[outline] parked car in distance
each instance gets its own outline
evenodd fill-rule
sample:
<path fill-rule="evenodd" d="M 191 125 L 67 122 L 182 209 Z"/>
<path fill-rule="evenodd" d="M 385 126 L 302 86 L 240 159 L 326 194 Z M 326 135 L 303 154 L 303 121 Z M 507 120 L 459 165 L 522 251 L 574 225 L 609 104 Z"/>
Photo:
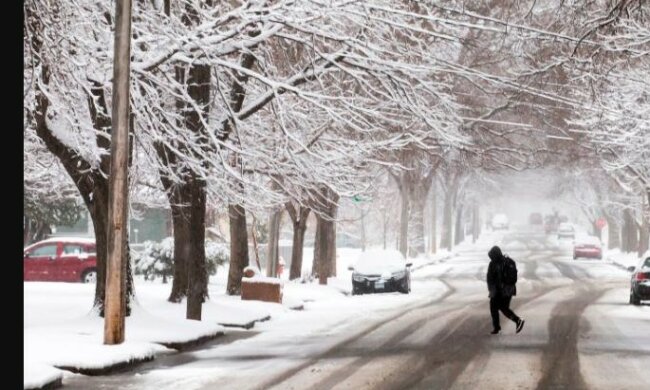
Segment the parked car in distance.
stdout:
<path fill-rule="evenodd" d="M 493 230 L 507 230 L 509 227 L 509 222 L 508 217 L 504 214 L 496 214 L 492 219 L 491 225 Z"/>
<path fill-rule="evenodd" d="M 356 263 L 348 269 L 353 271 L 352 276 L 352 295 L 377 292 L 380 291 L 397 291 L 407 294 L 411 291 L 410 276 L 410 268 L 413 264 L 406 261 L 400 251 L 392 250 L 370 250 L 362 253 Z"/>
<path fill-rule="evenodd" d="M 573 257 L 574 260 L 578 258 L 591 258 L 602 259 L 602 246 L 601 242 L 599 238 L 594 236 L 586 236 L 582 237 L 576 238 L 574 242 Z"/>
<path fill-rule="evenodd" d="M 642 300 L 650 300 L 650 257 L 647 257 L 639 263 L 637 267 L 629 267 L 632 272 L 631 281 L 630 296 L 629 303 L 635 305 L 640 305 Z"/>
<path fill-rule="evenodd" d="M 559 239 L 567 238 L 571 238 L 571 239 L 575 238 L 575 229 L 573 225 L 569 223 L 563 222 L 564 223 L 560 223 L 557 230 L 558 238 Z"/>
<path fill-rule="evenodd" d="M 94 239 L 78 237 L 56 237 L 37 242 L 24 248 L 24 261 L 23 265 L 24 275 L 24 281 L 57 281 L 72 282 L 95 283 L 97 278 L 96 263 L 96 247 Z"/>
<path fill-rule="evenodd" d="M 542 225 L 544 221 L 543 220 L 542 214 L 538 213 L 531 213 L 529 217 L 529 224 L 532 225 Z"/>

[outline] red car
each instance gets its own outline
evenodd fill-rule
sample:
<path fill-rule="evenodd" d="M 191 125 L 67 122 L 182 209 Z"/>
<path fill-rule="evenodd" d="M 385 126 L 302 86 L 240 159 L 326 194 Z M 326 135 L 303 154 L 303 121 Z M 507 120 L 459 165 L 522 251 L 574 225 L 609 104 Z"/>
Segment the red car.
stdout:
<path fill-rule="evenodd" d="M 587 236 L 585 237 L 581 237 L 576 239 L 574 244 L 573 257 L 574 260 L 579 257 L 586 258 L 591 258 L 602 259 L 602 246 L 600 241 L 597 237 L 591 236 Z"/>
<path fill-rule="evenodd" d="M 96 263 L 96 248 L 94 239 L 84 238 L 59 237 L 47 239 L 33 244 L 24 249 L 24 281 L 57 281 L 72 282 L 95 283 L 97 278 Z"/>

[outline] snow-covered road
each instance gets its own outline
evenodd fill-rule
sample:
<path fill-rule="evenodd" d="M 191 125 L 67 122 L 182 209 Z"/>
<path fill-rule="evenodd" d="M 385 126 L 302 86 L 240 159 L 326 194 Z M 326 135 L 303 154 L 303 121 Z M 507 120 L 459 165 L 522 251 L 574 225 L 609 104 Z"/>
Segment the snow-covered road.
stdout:
<path fill-rule="evenodd" d="M 197 350 L 163 357 L 141 366 L 135 371 L 101 377 L 69 376 L 64 383 L 68 389 L 108 388 L 135 389 L 403 389 L 410 388 L 435 389 L 647 389 L 650 378 L 650 305 L 635 307 L 628 304 L 629 273 L 602 261 L 573 260 L 569 247 L 532 230 L 497 235 L 445 262 L 421 268 L 413 273 L 413 294 L 406 296 L 398 293 L 343 297 L 338 300 L 315 302 L 303 312 L 290 313 L 261 331 L 234 332 Z M 522 333 L 516 335 L 513 324 L 502 316 L 502 334 L 494 336 L 489 334 L 491 327 L 485 278 L 488 263 L 486 254 L 489 246 L 497 243 L 519 263 L 518 295 L 513 299 L 513 310 L 527 321 Z"/>

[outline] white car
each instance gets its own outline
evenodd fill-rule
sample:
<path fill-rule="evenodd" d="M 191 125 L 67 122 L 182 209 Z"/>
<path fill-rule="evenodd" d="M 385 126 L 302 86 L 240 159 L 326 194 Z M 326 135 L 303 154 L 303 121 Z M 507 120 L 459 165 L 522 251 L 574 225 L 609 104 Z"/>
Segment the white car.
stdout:
<path fill-rule="evenodd" d="M 503 229 L 506 230 L 509 228 L 509 221 L 506 215 L 504 214 L 497 214 L 493 217 L 492 221 L 491 226 L 492 224 L 492 229 L 497 230 Z"/>
<path fill-rule="evenodd" d="M 557 230 L 558 234 L 558 239 L 568 238 L 573 239 L 575 238 L 575 229 L 573 225 L 569 223 L 560 223 Z"/>

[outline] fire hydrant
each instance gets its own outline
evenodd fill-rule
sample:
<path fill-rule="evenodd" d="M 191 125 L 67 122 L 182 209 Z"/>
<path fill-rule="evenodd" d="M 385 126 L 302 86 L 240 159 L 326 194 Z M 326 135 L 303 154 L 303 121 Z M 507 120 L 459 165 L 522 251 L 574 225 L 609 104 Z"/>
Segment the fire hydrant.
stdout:
<path fill-rule="evenodd" d="M 277 275 L 279 277 L 283 276 L 282 275 L 286 264 L 282 256 L 280 256 L 278 260 Z"/>

